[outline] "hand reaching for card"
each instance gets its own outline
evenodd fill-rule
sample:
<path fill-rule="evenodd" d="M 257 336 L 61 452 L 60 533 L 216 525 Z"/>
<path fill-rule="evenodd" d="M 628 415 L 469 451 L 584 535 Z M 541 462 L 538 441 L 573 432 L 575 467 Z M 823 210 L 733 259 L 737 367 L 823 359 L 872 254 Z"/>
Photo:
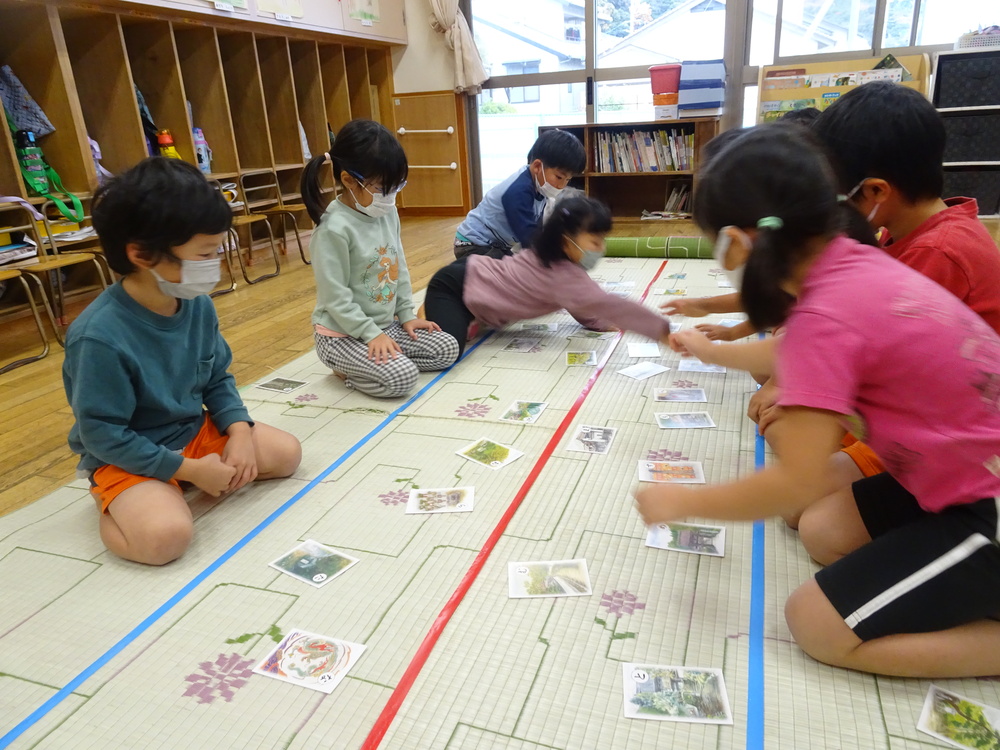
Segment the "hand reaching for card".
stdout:
<path fill-rule="evenodd" d="M 636 508 L 647 526 L 675 521 L 690 515 L 686 505 L 690 500 L 692 492 L 689 488 L 665 485 L 645 485 L 634 494 Z"/>
<path fill-rule="evenodd" d="M 671 349 L 682 354 L 694 356 L 706 363 L 712 363 L 711 356 L 716 346 L 702 333 L 693 329 L 686 329 L 670 335 L 669 342 Z"/>

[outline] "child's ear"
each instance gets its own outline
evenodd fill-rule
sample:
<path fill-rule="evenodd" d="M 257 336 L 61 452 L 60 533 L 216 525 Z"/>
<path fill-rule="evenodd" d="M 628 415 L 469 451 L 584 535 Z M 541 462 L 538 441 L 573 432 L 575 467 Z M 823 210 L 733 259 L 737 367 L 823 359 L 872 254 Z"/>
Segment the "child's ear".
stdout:
<path fill-rule="evenodd" d="M 729 237 L 730 243 L 726 253 L 724 265 L 730 270 L 734 270 L 746 264 L 752 249 L 753 242 L 757 234 L 757 230 L 752 228 L 744 230 L 734 226 L 729 226 L 720 230 Z"/>
<path fill-rule="evenodd" d="M 147 270 L 156 264 L 151 253 L 143 248 L 138 244 L 133 242 L 126 243 L 126 254 L 128 259 L 134 267 Z"/>
<path fill-rule="evenodd" d="M 890 183 L 881 178 L 869 178 L 862 186 L 860 192 L 866 198 L 876 203 L 882 203 L 898 193 Z"/>

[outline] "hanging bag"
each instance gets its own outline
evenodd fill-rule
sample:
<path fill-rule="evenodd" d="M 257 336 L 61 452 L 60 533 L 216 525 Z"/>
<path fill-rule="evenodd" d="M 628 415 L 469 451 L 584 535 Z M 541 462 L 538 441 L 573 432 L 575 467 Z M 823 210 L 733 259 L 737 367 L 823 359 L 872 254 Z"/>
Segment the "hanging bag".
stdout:
<path fill-rule="evenodd" d="M 57 172 L 49 165 L 42 152 L 35 142 L 34 133 L 24 130 L 13 131 L 16 152 L 23 179 L 30 194 L 44 197 L 52 202 L 63 216 L 75 222 L 81 222 L 84 217 L 83 207 L 79 198 L 65 189 Z M 61 198 L 54 193 L 62 194 L 72 204 L 72 208 Z"/>

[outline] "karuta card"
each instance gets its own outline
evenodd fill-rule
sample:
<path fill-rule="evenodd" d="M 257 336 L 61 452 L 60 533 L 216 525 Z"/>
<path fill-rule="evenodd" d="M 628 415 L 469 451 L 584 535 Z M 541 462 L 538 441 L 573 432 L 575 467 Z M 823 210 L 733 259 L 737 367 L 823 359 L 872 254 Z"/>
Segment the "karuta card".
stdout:
<path fill-rule="evenodd" d="M 571 337 L 584 338 L 596 340 L 607 340 L 615 338 L 618 334 L 612 330 L 607 332 L 588 330 L 582 330 L 571 334 Z"/>
<path fill-rule="evenodd" d="M 517 450 L 511 447 L 500 444 L 485 438 L 482 438 L 455 453 L 471 461 L 495 470 L 499 469 L 523 456 L 523 452 Z"/>
<path fill-rule="evenodd" d="M 660 350 L 658 344 L 654 342 L 630 342 L 628 345 L 628 356 L 633 358 L 656 357 L 660 357 Z"/>
<path fill-rule="evenodd" d="M 917 725 L 917 729 L 946 743 L 952 747 L 963 748 L 996 748 L 1000 743 L 1000 709 L 986 705 L 931 684 Z"/>
<path fill-rule="evenodd" d="M 717 284 L 718 288 L 733 288 L 731 281 L 727 277 L 721 276 L 717 276 Z"/>
<path fill-rule="evenodd" d="M 546 332 L 544 331 L 553 332 L 558 331 L 559 323 L 521 323 L 521 330 L 527 331 Z"/>
<path fill-rule="evenodd" d="M 654 401 L 661 402 L 707 402 L 706 391 L 702 388 L 653 388 Z"/>
<path fill-rule="evenodd" d="M 718 322 L 718 325 L 731 328 L 736 326 L 742 323 L 744 321 L 737 319 L 723 319 Z"/>
<path fill-rule="evenodd" d="M 642 481 L 660 483 L 705 484 L 705 476 L 701 462 L 681 461 L 659 461 L 639 460 L 637 468 L 638 479 Z"/>
<path fill-rule="evenodd" d="M 726 368 L 720 365 L 705 363 L 696 359 L 687 358 L 679 360 L 678 371 L 687 372 L 726 373 Z"/>
<path fill-rule="evenodd" d="M 263 675 L 328 694 L 332 692 L 364 652 L 366 646 L 293 629 L 282 640 L 253 670 L 254 673 Z"/>
<path fill-rule="evenodd" d="M 644 362 L 635 364 L 617 371 L 618 373 L 637 380 L 642 380 L 669 370 L 669 367 L 657 363 L 649 362 Z"/>
<path fill-rule="evenodd" d="M 474 487 L 462 487 L 431 489 L 411 489 L 406 509 L 406 514 L 419 514 L 465 512 L 472 512 L 474 504 Z"/>
<path fill-rule="evenodd" d="M 501 351 L 507 352 L 530 353 L 536 353 L 541 352 L 544 346 L 537 338 L 515 338 L 504 347 Z"/>
<path fill-rule="evenodd" d="M 680 273 L 673 273 L 668 275 L 663 278 L 667 279 L 676 280 L 681 280 L 686 279 L 686 273 L 682 272 Z"/>
<path fill-rule="evenodd" d="M 678 523 L 663 523 L 649 526 L 647 530 L 646 546 L 656 548 L 696 554 L 700 554 L 724 557 L 725 528 L 718 526 L 706 526 Z"/>
<path fill-rule="evenodd" d="M 274 378 L 263 383 L 259 383 L 254 387 L 284 393 L 289 393 L 307 384 L 307 381 L 300 381 L 281 378 Z"/>
<path fill-rule="evenodd" d="M 525 423 L 533 423 L 539 418 L 541 414 L 548 405 L 544 402 L 522 401 L 514 401 L 498 419 L 502 421 Z"/>
<path fill-rule="evenodd" d="M 564 597 L 590 595 L 592 592 L 586 560 L 582 559 L 556 561 L 510 562 L 508 569 L 510 598 Z"/>
<path fill-rule="evenodd" d="M 356 564 L 359 560 L 313 540 L 306 540 L 279 558 L 269 563 L 270 566 L 292 577 L 317 587 L 321 587 Z"/>
<path fill-rule="evenodd" d="M 717 426 L 707 411 L 696 412 L 656 413 L 655 416 L 658 426 L 663 429 L 713 428 Z"/>
<path fill-rule="evenodd" d="M 568 366 L 596 366 L 598 362 L 596 351 L 572 351 L 566 353 L 566 362 Z"/>
<path fill-rule="evenodd" d="M 624 716 L 628 718 L 716 724 L 732 724 L 733 720 L 722 671 L 718 669 L 652 665 L 640 663 L 622 663 Z"/>
<path fill-rule="evenodd" d="M 618 428 L 588 425 L 581 425 L 565 449 L 570 451 L 603 454 L 608 454 Z"/>

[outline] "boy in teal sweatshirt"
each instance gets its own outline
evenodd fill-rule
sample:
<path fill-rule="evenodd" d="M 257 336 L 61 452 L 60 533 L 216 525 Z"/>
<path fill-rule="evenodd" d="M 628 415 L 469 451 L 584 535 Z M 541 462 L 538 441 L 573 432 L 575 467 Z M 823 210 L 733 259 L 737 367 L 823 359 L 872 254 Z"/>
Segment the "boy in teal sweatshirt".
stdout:
<path fill-rule="evenodd" d="M 223 197 L 192 164 L 153 156 L 102 186 L 94 197 L 93 222 L 110 266 L 123 277 L 91 303 L 68 329 L 63 375 L 65 390 L 76 421 L 69 434 L 69 446 L 81 456 L 77 469 L 89 477 L 100 511 L 100 535 L 107 548 L 124 559 L 160 566 L 182 556 L 192 539 L 193 521 L 179 483 L 186 482 L 215 497 L 235 491 L 256 478 L 286 477 L 295 471 L 301 458 L 301 446 L 293 435 L 251 420 L 228 370 L 233 355 L 219 331 L 215 308 L 208 294 L 219 280 L 219 250 L 231 223 L 231 210 Z"/>

